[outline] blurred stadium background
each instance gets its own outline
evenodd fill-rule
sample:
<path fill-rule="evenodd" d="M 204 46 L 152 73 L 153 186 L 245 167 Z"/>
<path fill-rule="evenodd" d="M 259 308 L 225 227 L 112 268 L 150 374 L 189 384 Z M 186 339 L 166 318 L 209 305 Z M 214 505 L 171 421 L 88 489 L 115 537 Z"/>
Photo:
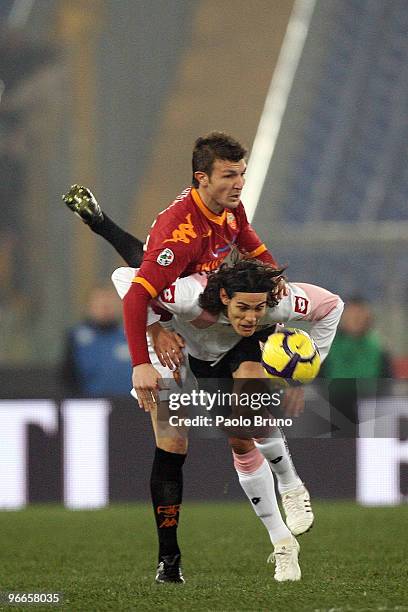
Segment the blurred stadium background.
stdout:
<path fill-rule="evenodd" d="M 54 365 L 60 356 L 62 330 L 78 318 L 88 290 L 120 263 L 109 246 L 86 230 L 61 204 L 60 195 L 73 181 L 91 185 L 102 204 L 111 216 L 143 239 L 154 215 L 190 181 L 190 153 L 195 137 L 217 127 L 227 130 L 252 146 L 292 9 L 292 0 L 215 2 L 211 0 L 136 1 L 76 0 L 2 0 L 0 7 L 1 33 L 0 76 L 3 85 L 0 112 L 1 148 L 1 307 L 2 341 L 0 357 L 1 365 Z M 299 2 L 297 14 L 308 22 L 307 7 L 314 10 L 288 99 L 281 93 L 282 120 L 253 222 L 281 262 L 289 263 L 290 277 L 320 283 L 345 296 L 362 292 L 374 301 L 385 342 L 396 358 L 407 355 L 408 212 L 407 197 L 408 12 L 404 0 L 335 0 L 311 2 Z M 290 43 L 296 45 L 302 25 L 298 23 Z M 280 94 L 282 78 L 275 86 Z"/>
<path fill-rule="evenodd" d="M 59 373 L 65 329 L 80 319 L 90 288 L 109 279 L 112 270 L 121 263 L 109 245 L 89 231 L 61 203 L 61 195 L 74 181 L 91 186 L 108 215 L 143 239 L 154 217 L 190 180 L 190 157 L 194 138 L 213 129 L 224 129 L 252 147 L 245 198 L 250 219 L 281 263 L 289 263 L 289 277 L 321 284 L 345 298 L 358 292 L 372 300 L 383 340 L 393 357 L 396 378 L 407 375 L 408 211 L 408 123 L 408 13 L 405 0 L 297 0 L 215 2 L 211 0 L 121 0 L 3 0 L 0 5 L 0 135 L 1 197 L 0 234 L 0 321 L 1 325 L 0 370 L 4 399 L 62 397 Z"/>
<path fill-rule="evenodd" d="M 90 185 L 107 214 L 142 239 L 154 218 L 190 181 L 190 155 L 196 137 L 214 129 L 224 129 L 252 148 L 245 201 L 256 228 L 281 263 L 289 265 L 289 278 L 321 284 L 345 298 L 357 293 L 372 300 L 383 341 L 393 357 L 395 379 L 407 378 L 408 366 L 408 206 L 408 10 L 406 0 L 120 0 L 0 0 L 0 366 L 0 508 L 23 508 L 27 502 L 63 501 L 71 508 L 101 507 L 111 501 L 146 500 L 153 441 L 146 418 L 130 398 L 83 400 L 65 398 L 58 374 L 66 328 L 80 319 L 90 288 L 109 279 L 112 270 L 121 263 L 110 247 L 87 229 L 61 203 L 61 195 L 73 182 Z M 408 416 L 406 387 L 400 379 L 380 407 L 382 416 L 390 410 L 390 425 L 381 440 L 367 424 L 361 444 L 351 436 L 317 440 L 297 439 L 290 443 L 296 462 L 314 497 L 358 499 L 368 504 L 398 505 L 408 495 L 408 449 L 402 426 Z M 200 500 L 243 500 L 224 440 L 195 437 L 186 467 L 186 498 Z M 19 519 L 4 519 L 10 528 L 6 549 L 13 552 L 14 531 L 32 537 L 31 526 L 39 525 L 45 534 L 51 515 L 46 513 Z M 340 514 L 353 521 L 354 511 L 336 501 L 332 509 L 322 505 L 321 518 L 333 515 L 325 527 L 334 540 Z M 376 533 L 377 541 L 388 543 L 404 538 L 402 513 L 394 515 L 393 532 Z M 35 585 L 35 576 L 49 572 L 27 548 L 31 574 L 20 586 Z M 8 576 L 19 576 L 18 556 L 1 566 Z M 115 609 L 85 598 L 82 609 Z M 370 543 L 370 515 L 358 515 Z M 357 544 L 347 563 L 361 562 Z M 342 594 L 353 588 L 354 568 L 348 586 L 338 585 Z M 53 543 L 37 545 L 44 559 Z M 116 578 L 118 593 L 123 586 L 121 568 Z M 378 526 L 387 523 L 387 515 L 378 515 Z M 211 443 L 211 461 L 202 463 Z M 134 528 L 131 510 L 125 528 Z M 151 551 L 154 534 L 144 547 Z M 21 588 L 9 578 L 8 588 Z M 61 524 L 71 525 L 67 512 Z M 71 584 L 72 574 L 60 577 Z M 95 563 L 90 551 L 89 568 Z"/>

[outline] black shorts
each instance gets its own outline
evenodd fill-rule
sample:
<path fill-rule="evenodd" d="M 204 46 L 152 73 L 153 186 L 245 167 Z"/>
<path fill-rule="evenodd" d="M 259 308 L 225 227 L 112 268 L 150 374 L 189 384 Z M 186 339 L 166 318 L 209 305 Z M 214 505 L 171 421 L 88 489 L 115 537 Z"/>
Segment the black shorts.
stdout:
<path fill-rule="evenodd" d="M 250 337 L 243 338 L 232 348 L 213 366 L 211 362 L 198 359 L 189 355 L 189 363 L 192 371 L 196 378 L 205 379 L 211 378 L 232 379 L 232 375 L 239 367 L 243 362 L 248 361 L 260 363 L 262 354 L 259 342 L 265 342 L 269 335 L 275 331 L 276 326 L 274 325 L 256 332 Z"/>

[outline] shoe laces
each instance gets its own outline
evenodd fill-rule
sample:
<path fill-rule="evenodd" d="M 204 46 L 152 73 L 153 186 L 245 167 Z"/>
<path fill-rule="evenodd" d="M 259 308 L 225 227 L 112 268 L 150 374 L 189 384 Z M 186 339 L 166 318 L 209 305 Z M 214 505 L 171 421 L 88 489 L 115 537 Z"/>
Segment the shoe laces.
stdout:
<path fill-rule="evenodd" d="M 293 512 L 311 512 L 311 503 L 305 492 L 301 494 L 291 493 L 286 494 L 284 500 L 285 505 L 287 510 Z"/>
<path fill-rule="evenodd" d="M 292 546 L 288 546 L 284 549 L 282 548 L 277 551 L 272 552 L 269 556 L 267 560 L 268 563 L 274 563 L 276 567 L 276 571 L 279 573 L 285 573 L 291 561 Z"/>

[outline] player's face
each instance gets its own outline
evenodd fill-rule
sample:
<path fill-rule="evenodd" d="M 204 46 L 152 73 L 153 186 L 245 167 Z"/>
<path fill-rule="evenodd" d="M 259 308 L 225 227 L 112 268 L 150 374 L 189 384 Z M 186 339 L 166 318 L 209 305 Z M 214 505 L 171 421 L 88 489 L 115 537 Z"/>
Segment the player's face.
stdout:
<path fill-rule="evenodd" d="M 202 172 L 197 172 L 196 177 L 200 184 L 199 189 L 200 194 L 204 202 L 213 212 L 220 213 L 224 208 L 233 210 L 238 207 L 240 200 L 242 190 L 245 183 L 246 161 L 243 159 L 237 162 L 215 159 L 210 176 Z"/>
<path fill-rule="evenodd" d="M 267 293 L 253 293 L 237 292 L 229 299 L 224 289 L 220 289 L 220 294 L 221 300 L 227 308 L 227 316 L 236 333 L 242 336 L 249 337 L 256 331 L 258 322 L 265 314 L 267 306 Z"/>

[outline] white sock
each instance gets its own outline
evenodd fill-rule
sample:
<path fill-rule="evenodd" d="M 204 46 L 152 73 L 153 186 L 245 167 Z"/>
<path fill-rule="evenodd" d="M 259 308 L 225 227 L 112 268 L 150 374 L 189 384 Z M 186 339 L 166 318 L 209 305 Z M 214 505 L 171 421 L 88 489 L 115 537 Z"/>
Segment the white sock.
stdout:
<path fill-rule="evenodd" d="M 278 428 L 273 431 L 271 436 L 261 440 L 255 441 L 256 446 L 267 460 L 273 472 L 277 477 L 279 493 L 283 494 L 290 490 L 298 487 L 303 484 L 297 473 L 292 461 L 285 437 L 281 430 Z"/>
<path fill-rule="evenodd" d="M 276 498 L 273 475 L 266 460 L 254 473 L 242 473 L 237 470 L 240 484 L 249 499 L 254 510 L 265 526 L 268 531 L 273 546 L 278 542 L 292 537 L 290 531 L 284 522 L 282 518 Z"/>

